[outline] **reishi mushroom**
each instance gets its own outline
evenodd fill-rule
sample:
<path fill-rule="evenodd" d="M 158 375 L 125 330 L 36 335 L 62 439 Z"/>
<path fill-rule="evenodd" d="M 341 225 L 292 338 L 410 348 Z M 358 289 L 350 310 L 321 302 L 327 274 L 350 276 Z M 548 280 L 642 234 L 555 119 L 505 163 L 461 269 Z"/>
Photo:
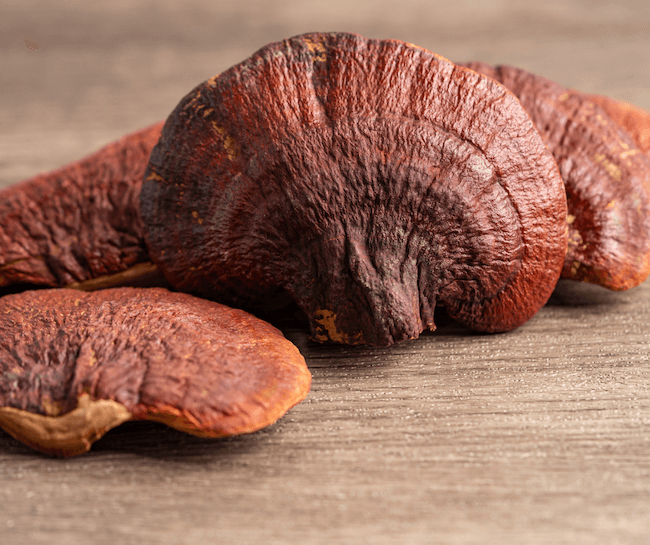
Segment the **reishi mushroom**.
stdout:
<path fill-rule="evenodd" d="M 394 40 L 368 40 L 356 34 L 309 34 L 268 45 L 248 59 L 198 86 L 182 100 L 165 123 L 160 141 L 152 151 L 141 194 L 141 209 L 150 257 L 175 288 L 236 305 L 283 288 L 308 315 L 313 340 L 386 345 L 418 336 L 425 328 L 434 329 L 434 307 L 443 303 L 450 315 L 474 330 L 493 332 L 511 330 L 528 320 L 547 301 L 559 276 L 566 251 L 566 203 L 562 181 L 553 158 L 515 96 L 494 81 L 421 48 Z"/>
<path fill-rule="evenodd" d="M 42 174 L 0 190 L 0 287 L 16 284 L 31 284 L 54 287 L 72 286 L 82 289 L 96 289 L 135 281 L 145 277 L 155 279 L 156 270 L 149 260 L 143 236 L 139 207 L 139 197 L 143 174 L 152 148 L 159 138 L 163 123 L 160 122 L 125 136 L 90 155 L 56 170 Z"/>
<path fill-rule="evenodd" d="M 493 66 L 480 62 L 468 62 L 461 65 L 486 75 L 503 84 L 516 95 L 530 116 L 556 161 L 565 183 L 568 208 L 569 245 L 561 277 L 602 285 L 613 290 L 625 290 L 640 284 L 650 273 L 650 157 L 647 153 L 650 137 L 642 131 L 641 111 L 629 116 L 632 107 L 626 107 L 564 87 L 544 77 L 510 66 Z M 647 117 L 644 124 L 650 125 Z"/>
<path fill-rule="evenodd" d="M 244 62 L 194 88 L 165 121 L 129 135 L 86 158 L 0 192 L 0 286 L 28 283 L 93 290 L 152 276 L 160 268 L 174 288 L 244 306 L 287 292 L 309 316 L 313 340 L 383 345 L 418 336 L 424 328 L 434 329 L 434 307 L 444 305 L 451 316 L 477 331 L 507 331 L 524 323 L 547 301 L 559 276 L 599 283 L 613 289 L 626 289 L 646 278 L 650 266 L 648 232 L 650 114 L 606 97 L 588 96 L 517 69 L 469 62 L 460 67 L 422 48 L 394 40 L 368 40 L 355 34 L 306 34 L 266 46 Z M 113 288 L 87 293 L 69 290 L 29 291 L 0 298 L 0 428 L 40 451 L 61 456 L 81 454 L 109 429 L 127 420 L 155 420 L 198 436 L 217 437 L 252 432 L 272 423 L 307 395 L 312 378 L 300 353 L 278 330 L 248 313 L 187 294 L 160 289 Z M 638 240 L 625 236 L 638 228 Z"/>
<path fill-rule="evenodd" d="M 273 326 L 241 310 L 161 288 L 114 288 L 92 292 L 58 289 L 32 290 L 0 298 L 0 427 L 21 441 L 42 452 L 62 456 L 80 455 L 108 430 L 128 420 L 154 420 L 195 435 L 206 437 L 220 437 L 251 432 L 271 424 L 308 394 L 311 375 L 298 349 Z"/>

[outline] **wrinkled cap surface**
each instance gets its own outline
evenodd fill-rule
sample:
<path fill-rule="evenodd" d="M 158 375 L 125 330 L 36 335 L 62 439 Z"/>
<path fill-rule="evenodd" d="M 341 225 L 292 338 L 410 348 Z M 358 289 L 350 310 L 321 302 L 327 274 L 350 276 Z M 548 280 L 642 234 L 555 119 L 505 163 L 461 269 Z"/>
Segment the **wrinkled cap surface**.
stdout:
<path fill-rule="evenodd" d="M 614 290 L 628 289 L 641 283 L 650 274 L 650 158 L 639 146 L 643 138 L 636 139 L 624 128 L 625 112 L 620 108 L 603 108 L 603 101 L 564 87 L 554 82 L 521 69 L 505 66 L 491 66 L 484 63 L 475 62 L 462 64 L 502 83 L 516 95 L 530 116 L 557 162 L 566 186 L 568 213 L 569 246 L 561 277 L 598 284 Z"/>
<path fill-rule="evenodd" d="M 15 284 L 34 284 L 53 287 L 66 286 L 121 273 L 149 261 L 144 239 L 139 207 L 139 196 L 144 172 L 152 148 L 158 140 L 162 127 L 162 122 L 125 136 L 90 155 L 54 171 L 41 174 L 0 191 L 0 287 Z"/>
<path fill-rule="evenodd" d="M 646 155 L 650 155 L 650 113 L 626 102 L 613 99 L 609 97 L 600 95 L 588 95 L 588 98 L 603 108 L 611 119 L 625 129 L 632 138 L 636 144 Z"/>
<path fill-rule="evenodd" d="M 242 63 L 198 86 L 181 101 L 166 123 L 146 172 L 141 201 L 145 235 L 152 259 L 176 288 L 238 305 L 283 288 L 309 316 L 314 340 L 385 345 L 418 336 L 424 328 L 434 328 L 433 309 L 443 303 L 452 316 L 478 331 L 505 331 L 524 323 L 545 303 L 557 281 L 566 249 L 564 188 L 555 163 L 517 99 L 499 84 L 421 48 L 403 42 L 371 40 L 352 34 L 309 34 L 269 45 Z"/>
<path fill-rule="evenodd" d="M 299 351 L 279 330 L 243 311 L 181 293 L 173 293 L 161 288 L 117 288 L 88 293 L 67 289 L 29 291 L 0 298 L 0 426 L 19 439 L 41 451 L 64 456 L 82 453 L 107 430 L 126 420 L 139 419 L 160 421 L 182 431 L 205 437 L 219 437 L 255 431 L 274 422 L 308 394 L 311 376 Z"/>

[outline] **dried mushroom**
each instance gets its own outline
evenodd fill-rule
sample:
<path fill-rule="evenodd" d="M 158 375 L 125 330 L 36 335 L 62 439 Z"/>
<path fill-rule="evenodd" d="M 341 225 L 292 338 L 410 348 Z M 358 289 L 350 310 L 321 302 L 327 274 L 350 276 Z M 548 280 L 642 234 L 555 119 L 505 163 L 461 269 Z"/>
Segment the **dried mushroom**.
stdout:
<path fill-rule="evenodd" d="M 600 95 L 590 95 L 587 97 L 605 110 L 610 118 L 624 128 L 630 135 L 636 144 L 645 154 L 650 155 L 650 113 L 647 112 L 628 103 Z"/>
<path fill-rule="evenodd" d="M 167 120 L 146 172 L 140 203 L 151 257 L 175 288 L 237 305 L 284 288 L 308 315 L 314 340 L 385 345 L 418 336 L 425 328 L 434 329 L 434 307 L 443 303 L 452 316 L 475 330 L 496 332 L 514 329 L 532 316 L 547 301 L 559 276 L 566 250 L 566 206 L 563 184 L 553 159 L 517 99 L 500 84 L 419 47 L 393 40 L 377 41 L 350 34 L 308 34 L 266 46 L 250 58 L 197 87 L 184 98 Z"/>
<path fill-rule="evenodd" d="M 123 137 L 88 156 L 54 171 L 38 175 L 0 191 L 0 287 L 15 284 L 32 284 L 55 287 L 68 286 L 91 289 L 115 285 L 156 273 L 149 259 L 143 237 L 139 206 L 139 196 L 143 175 L 151 149 L 159 139 L 162 122 Z"/>
<path fill-rule="evenodd" d="M 491 66 L 477 61 L 462 65 L 488 76 L 503 84 L 517 96 L 533 121 L 556 160 L 565 183 L 568 207 L 569 246 L 561 277 L 598 284 L 614 290 L 624 290 L 640 284 L 650 274 L 650 157 L 638 146 L 643 144 L 632 137 L 619 123 L 625 119 L 622 110 L 612 119 L 612 107 L 601 107 L 604 101 L 564 87 L 554 82 L 521 69 L 505 66 Z"/>
<path fill-rule="evenodd" d="M 35 290 L 0 298 L 0 426 L 16 438 L 45 453 L 67 456 L 83 453 L 109 429 L 127 420 L 155 420 L 189 433 L 206 437 L 219 437 L 255 431 L 274 422 L 308 394 L 311 376 L 299 351 L 276 328 L 240 310 L 160 288 L 114 288 L 90 293 L 72 290 Z"/>

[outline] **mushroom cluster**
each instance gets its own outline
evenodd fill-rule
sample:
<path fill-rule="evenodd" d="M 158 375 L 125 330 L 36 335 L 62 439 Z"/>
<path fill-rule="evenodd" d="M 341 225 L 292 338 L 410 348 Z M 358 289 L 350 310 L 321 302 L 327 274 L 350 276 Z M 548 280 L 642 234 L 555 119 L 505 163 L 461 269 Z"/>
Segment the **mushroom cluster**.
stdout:
<path fill-rule="evenodd" d="M 8 295 L 0 298 L 0 427 L 43 452 L 66 456 L 86 451 L 107 429 L 129 419 L 154 419 L 197 435 L 215 437 L 253 431 L 271 423 L 307 395 L 311 378 L 302 356 L 277 329 L 243 311 L 287 295 L 306 313 L 313 341 L 387 346 L 435 329 L 434 310 L 440 305 L 455 319 L 476 331 L 501 332 L 521 326 L 545 304 L 561 276 L 621 290 L 641 283 L 650 271 L 650 115 L 610 99 L 581 94 L 519 69 L 477 63 L 455 64 L 422 48 L 394 40 L 371 40 L 347 33 L 306 34 L 266 46 L 246 60 L 191 90 L 165 121 L 132 134 L 82 160 L 0 191 L 0 284 Z M 29 286 L 76 289 L 24 290 Z"/>

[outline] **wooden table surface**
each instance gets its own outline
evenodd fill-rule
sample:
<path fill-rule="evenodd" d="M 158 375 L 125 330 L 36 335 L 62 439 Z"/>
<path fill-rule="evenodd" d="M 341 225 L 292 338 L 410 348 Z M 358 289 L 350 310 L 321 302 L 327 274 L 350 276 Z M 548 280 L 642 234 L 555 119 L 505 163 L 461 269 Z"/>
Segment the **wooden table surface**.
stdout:
<path fill-rule="evenodd" d="M 438 331 L 389 348 L 327 346 L 310 343 L 300 321 L 284 320 L 278 324 L 303 353 L 314 376 L 311 395 L 276 424 L 255 434 L 222 440 L 197 439 L 154 423 L 129 423 L 110 432 L 85 455 L 67 461 L 40 456 L 0 431 L 0 544 L 209 544 L 213 543 L 534 544 L 649 544 L 650 536 L 650 283 L 621 294 L 563 281 L 548 304 L 527 324 L 508 334 L 478 336 L 444 320 Z M 521 66 L 581 90 L 611 95 L 650 110 L 650 6 L 646 0 L 608 1 L 555 0 L 550 2 L 413 0 L 361 2 L 334 0 L 318 4 L 297 0 L 223 2 L 126 0 L 113 2 L 1 0 L 0 11 L 0 187 L 81 157 L 123 134 L 163 118 L 193 86 L 245 58 L 266 43 L 308 31 L 353 31 L 374 38 L 396 38 L 412 42 L 459 61 L 475 59 Z M 28 51 L 21 33 L 43 46 Z"/>

